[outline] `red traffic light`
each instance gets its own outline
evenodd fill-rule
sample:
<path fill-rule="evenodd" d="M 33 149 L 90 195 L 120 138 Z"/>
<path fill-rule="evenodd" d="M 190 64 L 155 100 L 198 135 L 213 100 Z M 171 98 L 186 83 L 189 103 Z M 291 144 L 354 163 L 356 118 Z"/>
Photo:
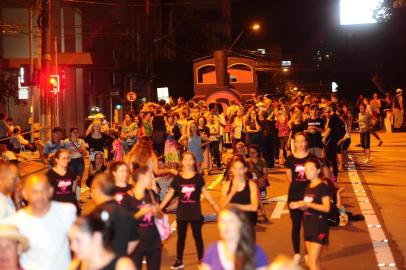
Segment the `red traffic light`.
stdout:
<path fill-rule="evenodd" d="M 50 86 L 50 92 L 54 93 L 55 94 L 59 93 L 60 92 L 60 88 L 59 84 L 60 80 L 59 79 L 59 75 L 50 75 L 49 80 L 48 79 Z"/>
<path fill-rule="evenodd" d="M 49 79 L 50 84 L 54 86 L 57 86 L 57 80 L 56 79 L 52 77 L 52 78 Z"/>

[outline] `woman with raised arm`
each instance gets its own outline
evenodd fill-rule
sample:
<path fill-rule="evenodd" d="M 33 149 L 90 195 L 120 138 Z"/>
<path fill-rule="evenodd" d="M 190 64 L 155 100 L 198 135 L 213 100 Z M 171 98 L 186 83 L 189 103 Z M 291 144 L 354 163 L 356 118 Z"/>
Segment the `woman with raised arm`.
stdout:
<path fill-rule="evenodd" d="M 198 173 L 197 168 L 196 159 L 191 152 L 183 152 L 181 159 L 181 169 L 180 174 L 175 177 L 167 194 L 161 204 L 161 210 L 167 205 L 174 195 L 179 196 L 179 202 L 176 213 L 178 238 L 177 239 L 177 259 L 170 269 L 179 269 L 184 267 L 183 262 L 183 256 L 185 244 L 187 228 L 188 224 L 191 224 L 193 235 L 195 241 L 199 264 L 203 257 L 204 248 L 202 234 L 202 226 L 203 222 L 200 196 L 203 194 L 215 211 L 219 213 L 219 208 L 206 187 L 203 177 Z"/>

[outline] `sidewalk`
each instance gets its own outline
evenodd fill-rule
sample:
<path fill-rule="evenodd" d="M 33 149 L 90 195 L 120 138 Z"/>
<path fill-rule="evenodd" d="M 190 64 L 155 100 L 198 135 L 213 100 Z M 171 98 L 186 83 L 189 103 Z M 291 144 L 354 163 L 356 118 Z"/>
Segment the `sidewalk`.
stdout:
<path fill-rule="evenodd" d="M 48 168 L 49 167 L 38 159 L 39 153 L 37 152 L 32 153 L 30 152 L 21 152 L 20 155 L 19 162 L 20 160 L 19 166 L 19 170 L 21 178 L 22 177 L 29 174 L 43 170 Z"/>

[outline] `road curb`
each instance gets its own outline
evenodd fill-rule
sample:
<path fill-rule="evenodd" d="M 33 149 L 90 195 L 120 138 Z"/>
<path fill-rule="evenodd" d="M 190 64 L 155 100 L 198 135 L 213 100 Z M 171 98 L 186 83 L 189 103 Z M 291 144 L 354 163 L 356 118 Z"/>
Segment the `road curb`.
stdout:
<path fill-rule="evenodd" d="M 21 177 L 23 177 L 36 172 L 46 169 L 48 166 L 44 165 L 46 166 L 43 166 L 43 167 L 32 170 L 26 173 L 21 175 Z"/>

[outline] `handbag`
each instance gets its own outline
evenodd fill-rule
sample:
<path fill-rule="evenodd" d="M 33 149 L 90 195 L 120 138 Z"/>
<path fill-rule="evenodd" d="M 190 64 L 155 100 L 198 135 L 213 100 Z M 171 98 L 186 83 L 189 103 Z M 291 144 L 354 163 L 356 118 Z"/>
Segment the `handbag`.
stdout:
<path fill-rule="evenodd" d="M 162 213 L 159 215 L 155 216 L 155 217 L 154 221 L 159 234 L 162 242 L 163 241 L 164 241 L 169 238 L 169 237 L 171 233 L 171 227 L 169 222 L 169 218 L 167 214 Z M 157 204 L 153 194 L 152 194 L 151 190 L 147 190 L 149 191 L 149 195 L 152 202 L 155 206 Z"/>

